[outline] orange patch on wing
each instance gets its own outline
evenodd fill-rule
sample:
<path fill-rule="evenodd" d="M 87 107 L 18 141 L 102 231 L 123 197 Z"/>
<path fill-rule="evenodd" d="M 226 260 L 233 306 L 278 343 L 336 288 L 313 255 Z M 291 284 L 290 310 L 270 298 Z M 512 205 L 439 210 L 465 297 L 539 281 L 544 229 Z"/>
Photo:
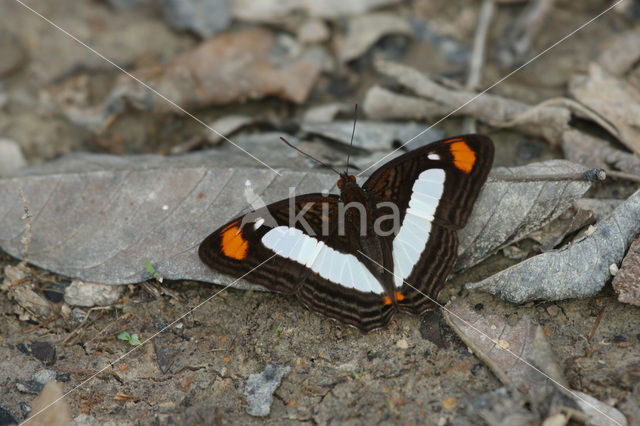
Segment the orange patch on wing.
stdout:
<path fill-rule="evenodd" d="M 396 301 L 401 301 L 405 299 L 405 297 L 403 293 L 397 291 L 393 293 Z"/>
<path fill-rule="evenodd" d="M 248 241 L 243 238 L 239 227 L 236 222 L 228 226 L 222 231 L 221 247 L 225 256 L 238 260 L 242 260 L 246 257 L 248 248 Z"/>
<path fill-rule="evenodd" d="M 389 296 L 385 296 L 383 300 L 384 300 L 384 304 L 387 305 L 388 305 L 392 304 L 391 298 Z"/>
<path fill-rule="evenodd" d="M 463 141 L 458 142 L 450 143 L 450 151 L 453 157 L 454 161 L 454 165 L 460 170 L 465 173 L 470 173 L 476 161 L 476 157 L 475 152 Z"/>

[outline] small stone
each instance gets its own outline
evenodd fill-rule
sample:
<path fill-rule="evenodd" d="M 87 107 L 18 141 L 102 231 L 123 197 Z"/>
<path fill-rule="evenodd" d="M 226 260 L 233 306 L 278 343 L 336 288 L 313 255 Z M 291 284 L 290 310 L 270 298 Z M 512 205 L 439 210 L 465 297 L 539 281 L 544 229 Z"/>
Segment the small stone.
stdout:
<path fill-rule="evenodd" d="M 619 301 L 625 303 L 640 306 L 640 236 L 631 245 L 621 264 L 619 271 L 615 276 L 612 282 L 613 287 L 618 296 Z"/>
<path fill-rule="evenodd" d="M 403 338 L 396 342 L 396 346 L 401 349 L 408 349 L 409 346 L 407 340 Z"/>
<path fill-rule="evenodd" d="M 35 373 L 32 377 L 33 380 L 40 383 L 44 385 L 50 381 L 56 379 L 57 375 L 57 373 L 53 370 L 47 369 L 43 369 Z"/>
<path fill-rule="evenodd" d="M 450 410 L 454 408 L 457 404 L 457 402 L 456 398 L 452 397 L 447 399 L 442 402 L 443 408 L 444 408 L 449 411 Z"/>
<path fill-rule="evenodd" d="M 612 263 L 609 267 L 609 271 L 612 276 L 616 276 L 619 270 L 618 266 L 614 263 Z"/>
<path fill-rule="evenodd" d="M 44 365 L 50 366 L 54 364 L 57 360 L 55 347 L 52 343 L 44 341 L 36 341 L 31 344 L 30 349 L 31 354 L 37 359 L 43 362 Z"/>
<path fill-rule="evenodd" d="M 297 33 L 299 42 L 305 44 L 322 43 L 328 40 L 330 35 L 329 29 L 325 23 L 321 20 L 314 20 L 316 19 L 307 21 L 300 26 Z"/>
<path fill-rule="evenodd" d="M 64 299 L 69 305 L 86 307 L 99 306 L 109 306 L 115 303 L 122 293 L 124 287 L 118 286 L 104 285 L 84 282 L 79 280 L 74 280 L 65 290 Z"/>
<path fill-rule="evenodd" d="M 547 307 L 546 310 L 550 317 L 555 317 L 561 312 L 560 308 L 556 305 L 551 305 Z"/>
<path fill-rule="evenodd" d="M 16 142 L 8 139 L 0 139 L 0 176 L 8 176 L 13 174 L 25 166 L 26 162 L 19 146 Z"/>
<path fill-rule="evenodd" d="M 1 406 L 0 407 L 0 425 L 5 425 L 18 424 L 18 421 L 14 418 L 10 412 Z"/>
<path fill-rule="evenodd" d="M 245 393 L 248 405 L 247 409 L 247 413 L 253 416 L 266 416 L 269 414 L 271 405 L 273 400 L 273 393 L 280 384 L 282 379 L 288 375 L 290 371 L 290 367 L 285 367 L 273 364 L 267 364 L 263 372 L 259 374 L 254 374 L 250 375 L 246 382 Z"/>

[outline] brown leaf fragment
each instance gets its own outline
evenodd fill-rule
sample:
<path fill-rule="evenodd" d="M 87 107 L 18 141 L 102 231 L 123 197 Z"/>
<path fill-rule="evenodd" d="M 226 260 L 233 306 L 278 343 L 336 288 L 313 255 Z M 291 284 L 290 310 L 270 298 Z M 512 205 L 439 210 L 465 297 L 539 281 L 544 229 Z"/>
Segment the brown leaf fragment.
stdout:
<path fill-rule="evenodd" d="M 577 130 L 569 130 L 563 133 L 562 138 L 563 150 L 567 159 L 586 166 L 601 168 L 607 170 L 618 170 L 640 176 L 640 157 L 614 148 L 609 142 Z"/>
<path fill-rule="evenodd" d="M 595 294 L 600 291 L 610 276 L 612 264 L 619 264 L 631 243 L 640 232 L 640 189 L 632 195 L 606 218 L 596 223 L 596 230 L 591 234 L 558 250 L 544 253 L 513 266 L 479 282 L 467 284 L 467 289 L 478 289 L 489 292 L 513 303 L 522 303 L 534 300 L 558 300 L 585 297 Z"/>
<path fill-rule="evenodd" d="M 473 117 L 490 125 L 501 127 L 513 127 L 525 133 L 547 139 L 550 143 L 555 144 L 559 143 L 562 133 L 569 128 L 568 124 L 572 114 L 569 109 L 564 107 L 540 105 L 533 107 L 525 103 L 486 93 L 481 96 L 475 93 L 462 90 L 455 90 L 437 83 L 424 74 L 408 66 L 387 61 L 377 60 L 376 65 L 377 70 L 383 74 L 392 78 L 421 97 L 436 103 L 448 110 L 447 114 L 466 115 Z"/>
<path fill-rule="evenodd" d="M 640 306 L 640 238 L 637 238 L 631 245 L 623 260 L 618 272 L 614 278 L 612 284 L 614 289 L 618 295 L 618 301 Z"/>
<path fill-rule="evenodd" d="M 545 417 L 557 412 L 562 412 L 583 422 L 587 420 L 587 424 L 600 425 L 607 425 L 613 422 L 623 425 L 627 424 L 624 415 L 614 408 L 584 393 L 571 390 L 549 342 L 540 326 L 533 323 L 526 316 L 514 325 L 509 325 L 504 317 L 499 315 L 488 315 L 482 316 L 474 311 L 464 300 L 460 299 L 456 302 L 447 304 L 444 315 L 446 321 L 476 356 L 482 360 L 506 386 L 511 386 L 526 395 L 533 409 L 539 417 L 542 413 Z M 580 411 L 589 416 L 588 421 Z M 490 415 L 491 411 L 485 411 L 484 415 Z"/>
<path fill-rule="evenodd" d="M 71 424 L 71 415 L 69 407 L 64 398 L 64 390 L 61 384 L 55 381 L 51 381 L 45 385 L 44 389 L 36 399 L 32 405 L 29 420 L 24 423 L 34 426 L 65 426 Z"/>
<path fill-rule="evenodd" d="M 152 87 L 175 103 L 188 110 L 261 98 L 268 96 L 277 96 L 300 104 L 306 99 L 321 69 L 321 65 L 317 60 L 292 54 L 271 32 L 263 29 L 252 29 L 244 31 L 224 33 L 204 42 L 194 49 L 186 52 L 168 63 L 135 70 L 132 74 Z M 102 110 L 107 111 L 121 111 L 121 99 L 125 99 L 138 108 L 158 112 L 178 112 L 172 105 L 129 77 L 122 75 L 117 81 Z"/>
<path fill-rule="evenodd" d="M 616 137 L 633 152 L 640 154 L 640 90 L 626 82 L 610 74 L 595 63 L 590 63 L 588 75 L 574 75 L 569 82 L 569 92 L 573 97 L 605 118 L 614 125 L 617 132 Z"/>
<path fill-rule="evenodd" d="M 640 58 L 640 30 L 636 29 L 614 37 L 600 54 L 597 61 L 606 71 L 615 76 L 623 76 L 637 63 Z"/>
<path fill-rule="evenodd" d="M 346 63 L 360 57 L 380 39 L 384 36 L 392 34 L 399 34 L 408 36 L 412 36 L 412 32 L 408 22 L 403 18 L 395 14 L 379 12 L 361 16 L 357 16 L 350 19 L 347 24 L 347 33 L 344 39 L 340 41 L 337 47 L 337 55 L 339 60 Z"/>
<path fill-rule="evenodd" d="M 553 352 L 540 327 L 532 323 L 529 318 L 523 317 L 515 326 L 510 326 L 501 315 L 490 315 L 482 316 L 477 313 L 464 301 L 448 304 L 444 314 L 445 320 L 482 361 L 486 363 L 498 378 L 507 386 L 513 386 L 526 395 L 532 390 L 544 385 L 549 379 L 535 369 L 540 370 L 562 385 L 567 386 L 562 370 L 556 361 Z"/>

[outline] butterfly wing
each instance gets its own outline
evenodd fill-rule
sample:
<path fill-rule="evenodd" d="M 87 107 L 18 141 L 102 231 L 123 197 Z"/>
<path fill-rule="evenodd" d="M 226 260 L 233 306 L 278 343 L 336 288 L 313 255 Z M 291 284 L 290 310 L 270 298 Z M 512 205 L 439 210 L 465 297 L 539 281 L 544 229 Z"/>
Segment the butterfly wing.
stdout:
<path fill-rule="evenodd" d="M 203 262 L 212 268 L 229 275 L 238 276 L 248 273 L 245 279 L 275 291 L 294 295 L 308 308 L 366 331 L 385 326 L 392 314 L 392 306 L 379 282 L 354 254 L 349 240 L 337 232 L 339 195 L 308 194 L 295 197 L 290 205 L 289 200 L 283 200 L 233 220 L 210 235 L 200 244 L 199 255 Z"/>
<path fill-rule="evenodd" d="M 377 204 L 387 202 L 397 205 L 400 218 L 398 232 L 391 236 L 394 282 L 399 292 L 396 296 L 396 302 L 400 309 L 416 314 L 423 312 L 430 304 L 428 296 L 435 299 L 443 286 L 456 258 L 458 241 L 457 231 L 466 224 L 478 194 L 488 175 L 493 161 L 494 145 L 488 137 L 480 135 L 466 135 L 439 141 L 409 152 L 389 162 L 372 174 L 363 187 Z M 379 214 L 392 214 L 384 211 Z"/>

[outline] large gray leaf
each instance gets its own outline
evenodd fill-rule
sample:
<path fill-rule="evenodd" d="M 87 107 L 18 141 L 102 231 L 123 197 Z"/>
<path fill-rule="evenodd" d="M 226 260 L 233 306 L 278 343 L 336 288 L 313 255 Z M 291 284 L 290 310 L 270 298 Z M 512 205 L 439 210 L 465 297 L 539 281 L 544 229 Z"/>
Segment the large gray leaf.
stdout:
<path fill-rule="evenodd" d="M 454 271 L 462 270 L 477 263 L 503 246 L 524 238 L 531 232 L 544 226 L 556 218 L 566 210 L 590 188 L 590 182 L 578 180 L 559 180 L 547 179 L 542 181 L 522 179 L 526 177 L 562 175 L 568 173 L 581 173 L 585 171 L 585 167 L 563 160 L 552 160 L 546 162 L 511 168 L 494 168 L 480 195 L 468 224 L 459 234 L 459 242 L 458 259 L 454 267 Z M 521 181 L 511 181 L 515 178 Z"/>
<path fill-rule="evenodd" d="M 268 169 L 248 166 L 253 160 L 240 154 L 233 156 L 223 150 L 168 158 L 153 155 L 124 157 L 97 155 L 74 155 L 26 171 L 23 176 L 0 179 L 0 248 L 19 258 L 24 246 L 22 239 L 25 229 L 23 206 L 19 191 L 23 190 L 31 216 L 32 225 L 28 259 L 31 263 L 56 272 L 88 281 L 110 284 L 122 284 L 142 281 L 151 278 L 143 263 L 149 262 L 167 279 L 192 279 L 224 284 L 235 279 L 210 271 L 197 257 L 197 246 L 207 235 L 249 207 L 258 194 L 266 204 L 288 197 L 290 187 L 298 194 L 334 189 L 336 175 L 310 169 L 298 158 L 291 158 L 272 148 L 274 158 L 262 157 L 275 166 L 288 163 L 302 171 L 279 169 L 280 176 Z M 461 233 L 462 258 L 468 263 L 477 261 L 514 237 L 544 224 L 585 191 L 589 185 L 583 182 L 539 182 L 517 183 L 492 179 L 483 190 L 468 228 Z M 498 170 L 502 175 L 518 176 L 537 173 L 549 174 L 584 169 L 571 163 L 555 161 L 521 168 Z M 501 223 L 512 225 L 500 234 Z"/>
<path fill-rule="evenodd" d="M 611 265 L 617 266 L 632 242 L 640 232 L 640 189 L 613 211 L 611 215 L 597 223 L 594 233 L 559 250 L 541 254 L 511 267 L 477 283 L 468 284 L 467 288 L 487 291 L 513 303 L 522 303 L 533 300 L 560 300 L 569 298 L 586 297 L 599 292 L 611 275 Z"/>

